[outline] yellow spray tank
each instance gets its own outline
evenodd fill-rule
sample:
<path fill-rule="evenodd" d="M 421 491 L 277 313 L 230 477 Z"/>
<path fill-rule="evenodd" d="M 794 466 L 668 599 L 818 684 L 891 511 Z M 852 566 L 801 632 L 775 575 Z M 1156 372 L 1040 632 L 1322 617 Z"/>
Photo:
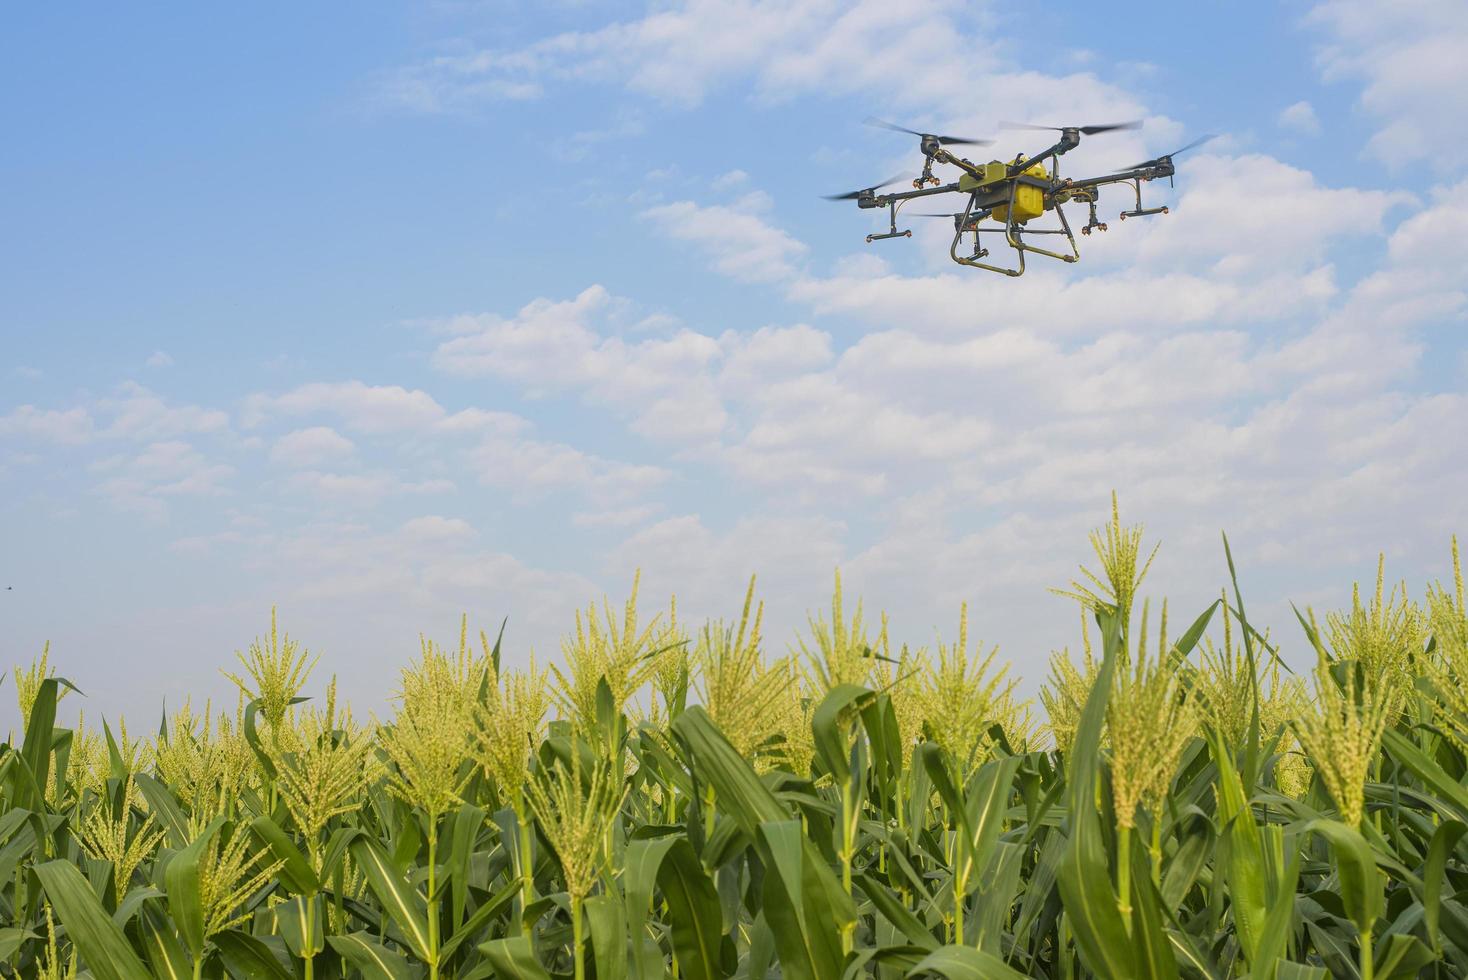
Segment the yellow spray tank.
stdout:
<path fill-rule="evenodd" d="M 1044 213 L 1044 188 L 1024 183 L 1017 183 L 1014 189 L 1014 219 L 1016 223 L 1023 223 Z M 990 188 L 1010 178 L 1009 169 L 1013 164 L 992 161 L 978 166 L 983 175 L 982 180 L 966 173 L 960 176 L 959 191 L 968 192 Z M 1048 173 L 1041 164 L 1037 163 L 1025 169 L 1019 176 L 1034 178 L 1041 181 L 1048 181 Z M 1008 220 L 1010 207 L 1007 203 L 993 208 L 991 216 L 1002 224 Z"/>

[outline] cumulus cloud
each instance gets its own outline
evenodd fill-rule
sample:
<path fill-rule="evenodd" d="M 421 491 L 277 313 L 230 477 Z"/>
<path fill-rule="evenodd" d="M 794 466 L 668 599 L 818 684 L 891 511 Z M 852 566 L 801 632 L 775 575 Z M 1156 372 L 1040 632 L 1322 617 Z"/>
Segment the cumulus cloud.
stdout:
<path fill-rule="evenodd" d="M 227 482 L 236 474 L 233 466 L 210 459 L 187 442 L 178 439 L 150 443 L 139 452 L 106 457 L 92 464 L 91 468 L 100 478 L 94 490 L 121 510 L 135 512 L 153 519 L 164 519 L 168 514 L 168 500 L 172 498 L 217 496 L 228 492 Z"/>
<path fill-rule="evenodd" d="M 358 379 L 344 382 L 313 382 L 279 395 L 253 394 L 244 401 L 244 421 L 252 427 L 273 416 L 304 416 L 322 414 L 338 417 L 344 426 L 354 431 L 377 434 L 419 430 L 442 421 L 448 415 L 441 405 L 428 393 L 395 385 L 370 385 Z"/>
<path fill-rule="evenodd" d="M 77 445 L 89 441 L 94 433 L 93 421 L 88 410 L 80 406 L 63 410 L 43 409 L 27 404 L 18 407 L 0 417 L 0 436 L 18 441 L 22 439 L 61 445 Z"/>
<path fill-rule="evenodd" d="M 278 438 L 271 450 L 271 460 L 279 464 L 300 468 L 352 457 L 356 446 L 348 439 L 327 426 L 315 426 L 306 429 L 296 430 Z"/>
<path fill-rule="evenodd" d="M 723 404 L 723 391 L 816 365 L 831 359 L 830 337 L 806 325 L 787 327 L 764 326 L 750 335 L 731 330 L 715 338 L 678 325 L 650 337 L 647 322 L 638 322 L 634 340 L 619 335 L 615 313 L 626 308 L 601 286 L 590 287 L 571 300 L 536 299 L 511 317 L 489 314 L 459 316 L 443 326 L 452 336 L 434 350 L 433 365 L 448 374 L 467 377 L 490 377 L 516 383 L 531 395 L 574 389 L 593 402 L 613 405 L 631 417 L 634 430 L 649 438 L 679 442 L 719 436 L 730 420 Z"/>
<path fill-rule="evenodd" d="M 722 87 L 749 83 L 760 100 L 781 101 L 812 92 L 831 95 L 878 92 L 884 102 L 910 107 L 946 104 L 954 90 L 998 89 L 1013 94 L 1006 104 L 1012 112 L 1060 111 L 1071 121 L 1108 117 L 1119 111 L 1134 117 L 1140 107 L 1124 92 L 1085 73 L 1054 76 L 1024 70 L 1007 61 L 991 15 L 985 8 L 952 0 L 916 0 L 899 6 L 879 0 L 821 0 L 793 5 L 782 0 L 698 0 L 655 6 L 644 15 L 616 21 L 596 30 L 564 32 L 512 49 L 463 46 L 388 72 L 379 91 L 384 99 L 406 109 L 436 112 L 540 95 L 557 85 L 612 83 L 671 106 L 691 108 Z M 955 121 L 976 119 L 960 110 Z M 999 120 L 989 117 L 982 120 L 989 127 Z"/>
<path fill-rule="evenodd" d="M 453 481 L 445 479 L 411 480 L 390 472 L 341 473 L 308 470 L 292 474 L 286 484 L 293 492 L 308 493 L 327 503 L 350 505 L 372 505 L 388 497 L 409 494 L 438 494 L 455 490 Z"/>
<path fill-rule="evenodd" d="M 1288 106 L 1280 112 L 1277 118 L 1277 124 L 1282 128 L 1306 135 L 1318 135 L 1321 130 L 1320 123 L 1313 106 L 1309 101 L 1301 100 Z"/>
<path fill-rule="evenodd" d="M 197 434 L 220 433 L 229 428 L 229 414 L 223 410 L 192 405 L 176 405 L 142 385 L 131 381 L 119 386 L 115 395 L 98 400 L 98 410 L 111 416 L 103 435 L 138 440 L 159 440 Z"/>
<path fill-rule="evenodd" d="M 760 213 L 768 209 L 768 200 L 761 195 L 750 195 L 731 205 L 698 205 L 687 200 L 648 208 L 642 215 L 664 234 L 677 241 L 688 242 L 711 258 L 718 271 L 739 281 L 757 283 L 781 281 L 794 276 L 796 264 L 807 251 L 806 246 L 767 221 Z"/>
<path fill-rule="evenodd" d="M 1457 168 L 1468 162 L 1468 139 L 1444 121 L 1468 118 L 1468 59 L 1462 55 L 1468 48 L 1468 6 L 1457 0 L 1417 0 L 1393 5 L 1386 17 L 1381 6 L 1371 0 L 1327 0 L 1313 6 L 1306 20 L 1323 38 L 1317 61 L 1326 81 L 1358 80 L 1363 86 L 1358 103 L 1381 127 L 1367 144 L 1370 154 L 1391 166 L 1400 167 L 1421 160 L 1439 168 Z"/>

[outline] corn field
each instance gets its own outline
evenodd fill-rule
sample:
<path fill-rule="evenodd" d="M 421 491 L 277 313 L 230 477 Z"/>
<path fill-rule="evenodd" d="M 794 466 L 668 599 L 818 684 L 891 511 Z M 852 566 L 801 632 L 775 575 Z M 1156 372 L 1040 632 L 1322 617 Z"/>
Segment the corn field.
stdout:
<path fill-rule="evenodd" d="M 1382 580 L 1334 613 L 1299 610 L 1283 642 L 1249 620 L 1225 541 L 1218 599 L 1174 629 L 1166 605 L 1141 598 L 1153 551 L 1114 514 L 1092 537 L 1095 558 L 1062 590 L 1078 607 L 1075 651 L 1055 652 L 1037 700 L 1024 699 L 996 651 L 970 645 L 966 609 L 950 644 L 902 646 L 840 595 L 791 647 L 769 651 L 753 581 L 736 618 L 690 626 L 672 608 L 653 617 L 603 603 L 579 614 L 553 666 L 502 669 L 499 637 L 460 626 L 457 646 L 426 641 L 401 678 L 390 718 L 359 718 L 336 699 L 334 681 L 313 687 L 316 659 L 274 625 L 239 658 L 237 707 L 185 706 L 144 737 L 121 721 L 58 726 L 58 705 L 81 700 L 71 683 L 50 673 L 49 652 L 13 675 L 24 727 L 0 748 L 0 974 L 17 977 L 188 978 L 647 980 L 910 978 L 1440 978 L 1468 976 L 1468 618 L 1455 541 L 1452 580 L 1416 598 Z"/>

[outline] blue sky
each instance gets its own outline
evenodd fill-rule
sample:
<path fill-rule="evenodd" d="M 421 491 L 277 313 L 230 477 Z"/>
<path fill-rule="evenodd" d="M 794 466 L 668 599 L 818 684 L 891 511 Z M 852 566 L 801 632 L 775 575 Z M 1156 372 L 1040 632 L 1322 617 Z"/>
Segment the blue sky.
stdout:
<path fill-rule="evenodd" d="M 153 715 L 163 699 L 228 694 L 218 670 L 267 625 L 271 604 L 357 702 L 380 705 L 422 632 L 452 641 L 460 611 L 485 628 L 509 615 L 509 657 L 552 656 L 575 608 L 604 593 L 622 597 L 639 566 L 649 615 L 676 589 L 685 616 L 735 615 L 747 575 L 758 571 L 776 654 L 828 594 L 834 567 L 914 645 L 956 628 L 958 604 L 1031 682 L 1075 630 L 1071 607 L 1046 592 L 1086 557 L 1085 531 L 1105 518 L 1110 490 L 1165 543 L 1154 581 L 1187 616 L 1223 581 L 1219 529 L 1227 529 L 1259 609 L 1299 660 L 1286 601 L 1335 606 L 1386 551 L 1389 574 L 1420 588 L 1446 572 L 1449 534 L 1464 531 L 1468 140 L 1451 121 L 1468 118 L 1468 11 L 1459 0 L 1414 0 L 1383 19 L 1367 1 L 1143 4 L 1125 19 L 1075 5 L 700 2 L 652 5 L 475 3 L 17 8 L 0 34 L 3 224 L 0 240 L 0 586 L 0 664 L 26 663 L 50 639 L 54 664 L 87 692 L 85 711 Z M 1213 132 L 1221 137 L 1184 158 L 1167 218 L 1120 223 L 1120 194 L 1102 198 L 1112 231 L 1083 241 L 1083 261 L 1007 280 L 951 265 L 940 221 L 905 241 L 863 245 L 872 216 L 819 199 L 913 166 L 910 140 L 860 123 L 870 113 L 933 129 L 1003 137 L 995 155 L 1036 148 L 998 123 L 1145 121 L 1144 129 L 1087 139 L 1066 172 L 1115 168 Z"/>

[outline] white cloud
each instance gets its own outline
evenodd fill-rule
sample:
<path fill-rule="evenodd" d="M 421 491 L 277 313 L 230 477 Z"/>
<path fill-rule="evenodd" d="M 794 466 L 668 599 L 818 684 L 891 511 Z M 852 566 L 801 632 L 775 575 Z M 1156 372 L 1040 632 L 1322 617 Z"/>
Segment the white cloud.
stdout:
<path fill-rule="evenodd" d="M 627 508 L 589 512 L 578 512 L 572 515 L 572 523 L 579 527 L 608 528 L 627 527 L 645 522 L 656 514 L 659 509 L 656 505 L 645 505 Z"/>
<path fill-rule="evenodd" d="M 429 58 L 389 74 L 382 90 L 386 99 L 406 108 L 437 113 L 510 98 L 538 96 L 555 84 L 618 84 L 671 106 L 692 107 L 718 88 L 749 82 L 762 100 L 779 101 L 814 92 L 824 96 L 877 92 L 884 103 L 910 108 L 950 104 L 952 91 L 1002 90 L 1009 94 L 1005 110 L 1027 116 L 1042 110 L 1062 113 L 1070 121 L 1136 117 L 1139 106 L 1120 90 L 1082 72 L 1059 77 L 1018 70 L 1003 57 L 1004 47 L 988 9 L 954 0 L 915 0 L 898 6 L 881 0 L 818 0 L 794 5 L 782 0 L 693 0 L 654 7 L 646 15 L 618 21 L 596 30 L 563 32 L 517 49 L 478 49 L 469 47 Z M 990 115 L 982 120 L 988 127 L 999 121 Z M 975 118 L 972 110 L 952 121 Z"/>
<path fill-rule="evenodd" d="M 711 257 L 717 271 L 739 281 L 755 283 L 776 282 L 791 278 L 797 271 L 795 266 L 806 253 L 807 247 L 784 231 L 768 223 L 758 212 L 766 210 L 766 199 L 748 196 L 732 205 L 698 205 L 687 200 L 648 208 L 642 216 L 655 224 L 662 233 L 678 241 L 688 242 Z"/>
<path fill-rule="evenodd" d="M 304 468 L 351 457 L 356 449 L 352 441 L 326 426 L 316 426 L 291 432 L 277 439 L 271 451 L 271 460 L 276 463 L 298 468 Z"/>
<path fill-rule="evenodd" d="M 517 415 L 472 407 L 451 413 L 425 390 L 351 382 L 314 382 L 280 395 L 254 394 L 245 400 L 245 422 L 257 427 L 278 416 L 327 415 L 338 419 L 349 430 L 389 442 L 407 466 L 415 450 L 428 446 L 459 460 L 480 483 L 512 490 L 514 499 L 523 502 L 550 491 L 571 489 L 593 500 L 625 500 L 663 483 L 669 472 L 657 466 L 626 463 L 587 452 L 566 444 L 530 438 L 531 423 Z M 556 338 L 553 322 L 559 315 L 574 342 L 575 320 L 555 308 L 567 305 L 598 309 L 607 298 L 600 290 L 589 290 L 573 304 L 553 304 L 541 301 L 521 311 L 526 322 L 518 325 L 490 318 L 484 332 L 523 349 L 506 357 L 507 370 L 518 377 L 531 378 L 548 359 L 575 353 L 576 347 Z M 326 498 L 337 496 L 368 504 L 390 495 L 413 492 L 445 492 L 455 486 L 448 476 L 430 475 L 404 479 L 385 473 L 336 473 L 315 470 L 297 475 L 294 485 Z M 475 341 L 473 318 L 458 318 L 448 327 L 459 336 L 442 344 L 436 363 L 471 376 L 497 363 L 491 343 Z M 319 465 L 310 453 L 328 444 L 341 454 L 352 444 L 329 428 L 317 426 L 284 438 L 277 448 L 283 461 L 296 460 L 301 465 Z M 405 443 L 399 437 L 412 434 L 416 439 Z"/>
<path fill-rule="evenodd" d="M 180 436 L 223 432 L 229 428 L 229 414 L 221 410 L 191 405 L 172 405 L 165 399 L 142 385 L 129 381 L 119 386 L 117 394 L 98 400 L 99 413 L 110 414 L 111 420 L 102 434 L 107 436 L 141 441 L 170 440 Z"/>
<path fill-rule="evenodd" d="M 173 358 L 166 352 L 162 350 L 156 350 L 145 361 L 146 366 L 154 368 L 164 368 L 172 366 L 175 363 Z"/>
<path fill-rule="evenodd" d="M 1318 135 L 1321 130 L 1320 122 L 1313 107 L 1309 101 L 1301 100 L 1290 105 L 1281 111 L 1277 118 L 1277 124 L 1282 128 L 1306 135 Z"/>
<path fill-rule="evenodd" d="M 573 489 L 595 503 L 621 503 L 641 497 L 665 482 L 671 474 L 661 466 L 627 463 L 584 452 L 564 444 L 521 440 L 504 440 L 488 438 L 465 453 L 465 463 L 481 484 L 507 490 L 513 500 L 523 502 L 554 490 Z"/>
<path fill-rule="evenodd" d="M 803 323 L 790 327 L 765 326 L 749 334 L 730 330 L 714 338 L 675 324 L 665 335 L 630 341 L 618 335 L 614 313 L 626 307 L 599 286 L 592 286 L 570 301 L 534 300 L 510 318 L 489 314 L 456 317 L 443 328 L 454 336 L 440 344 L 433 356 L 433 365 L 450 374 L 469 377 L 492 377 L 516 383 L 532 396 L 567 390 L 579 391 L 589 402 L 613 405 L 630 420 L 633 432 L 660 441 L 700 444 L 723 434 L 731 422 L 725 403 L 730 394 L 827 364 L 833 358 L 830 336 Z M 639 335 L 651 329 L 643 320 L 631 331 Z"/>
<path fill-rule="evenodd" d="M 168 499 L 179 497 L 215 497 L 228 492 L 226 484 L 236 473 L 234 467 L 208 458 L 191 445 L 178 439 L 150 443 L 136 454 L 119 454 L 99 460 L 90 467 L 100 478 L 94 490 L 120 510 L 136 512 L 153 519 L 164 519 L 168 513 Z"/>
<path fill-rule="evenodd" d="M 31 440 L 62 445 L 78 445 L 88 442 L 94 434 L 93 420 L 86 408 L 78 407 L 62 410 L 43 409 L 27 404 L 18 407 L 0 417 L 0 437 Z"/>
<path fill-rule="evenodd" d="M 440 494 L 454 491 L 456 485 L 449 479 L 410 480 L 391 472 L 340 473 L 306 470 L 293 474 L 285 483 L 294 492 L 310 494 L 324 502 L 335 504 L 371 506 L 388 497 L 410 494 Z"/>
<path fill-rule="evenodd" d="M 456 317 L 447 327 L 456 335 L 436 348 L 433 365 L 450 374 L 471 377 L 493 377 L 516 382 L 533 395 L 567 389 L 583 390 L 595 400 L 634 407 L 638 431 L 661 438 L 716 433 L 725 422 L 723 411 L 705 387 L 706 368 L 721 355 L 717 341 L 687 329 L 677 329 L 672 335 L 629 342 L 617 336 L 603 336 L 595 327 L 606 327 L 621 304 L 599 286 L 592 286 L 570 301 L 535 300 L 509 319 L 492 314 Z"/>
<path fill-rule="evenodd" d="M 258 394 L 249 396 L 244 402 L 244 418 L 246 425 L 253 426 L 272 416 L 297 416 L 325 414 L 339 418 L 348 429 L 372 434 L 397 433 L 425 429 L 443 420 L 448 414 L 433 397 L 421 390 L 411 390 L 395 385 L 369 385 L 359 380 L 342 382 L 312 382 L 277 396 Z"/>
<path fill-rule="evenodd" d="M 1367 151 L 1390 166 L 1400 167 L 1422 160 L 1439 168 L 1457 168 L 1468 162 L 1468 139 L 1448 121 L 1468 118 L 1468 6 L 1459 0 L 1417 0 L 1394 4 L 1388 10 L 1372 0 L 1327 0 L 1313 7 L 1306 21 L 1321 32 L 1325 39 L 1317 59 L 1326 80 L 1359 79 L 1364 85 L 1358 104 L 1382 125 L 1369 142 Z"/>
<path fill-rule="evenodd" d="M 832 572 L 845 555 L 847 529 L 840 521 L 820 515 L 747 514 L 721 528 L 695 512 L 668 518 L 634 531 L 605 557 L 605 579 L 614 582 L 629 581 L 635 570 L 642 569 L 641 595 L 649 611 L 659 608 L 661 597 L 677 595 L 679 620 L 696 624 L 704 617 L 736 616 L 751 574 L 758 574 L 757 594 L 766 604 L 765 629 L 769 655 L 783 655 L 785 643 L 791 640 L 831 580 Z"/>
<path fill-rule="evenodd" d="M 719 191 L 728 191 L 748 184 L 749 176 L 744 170 L 735 168 L 718 176 L 710 183 L 713 189 Z"/>

